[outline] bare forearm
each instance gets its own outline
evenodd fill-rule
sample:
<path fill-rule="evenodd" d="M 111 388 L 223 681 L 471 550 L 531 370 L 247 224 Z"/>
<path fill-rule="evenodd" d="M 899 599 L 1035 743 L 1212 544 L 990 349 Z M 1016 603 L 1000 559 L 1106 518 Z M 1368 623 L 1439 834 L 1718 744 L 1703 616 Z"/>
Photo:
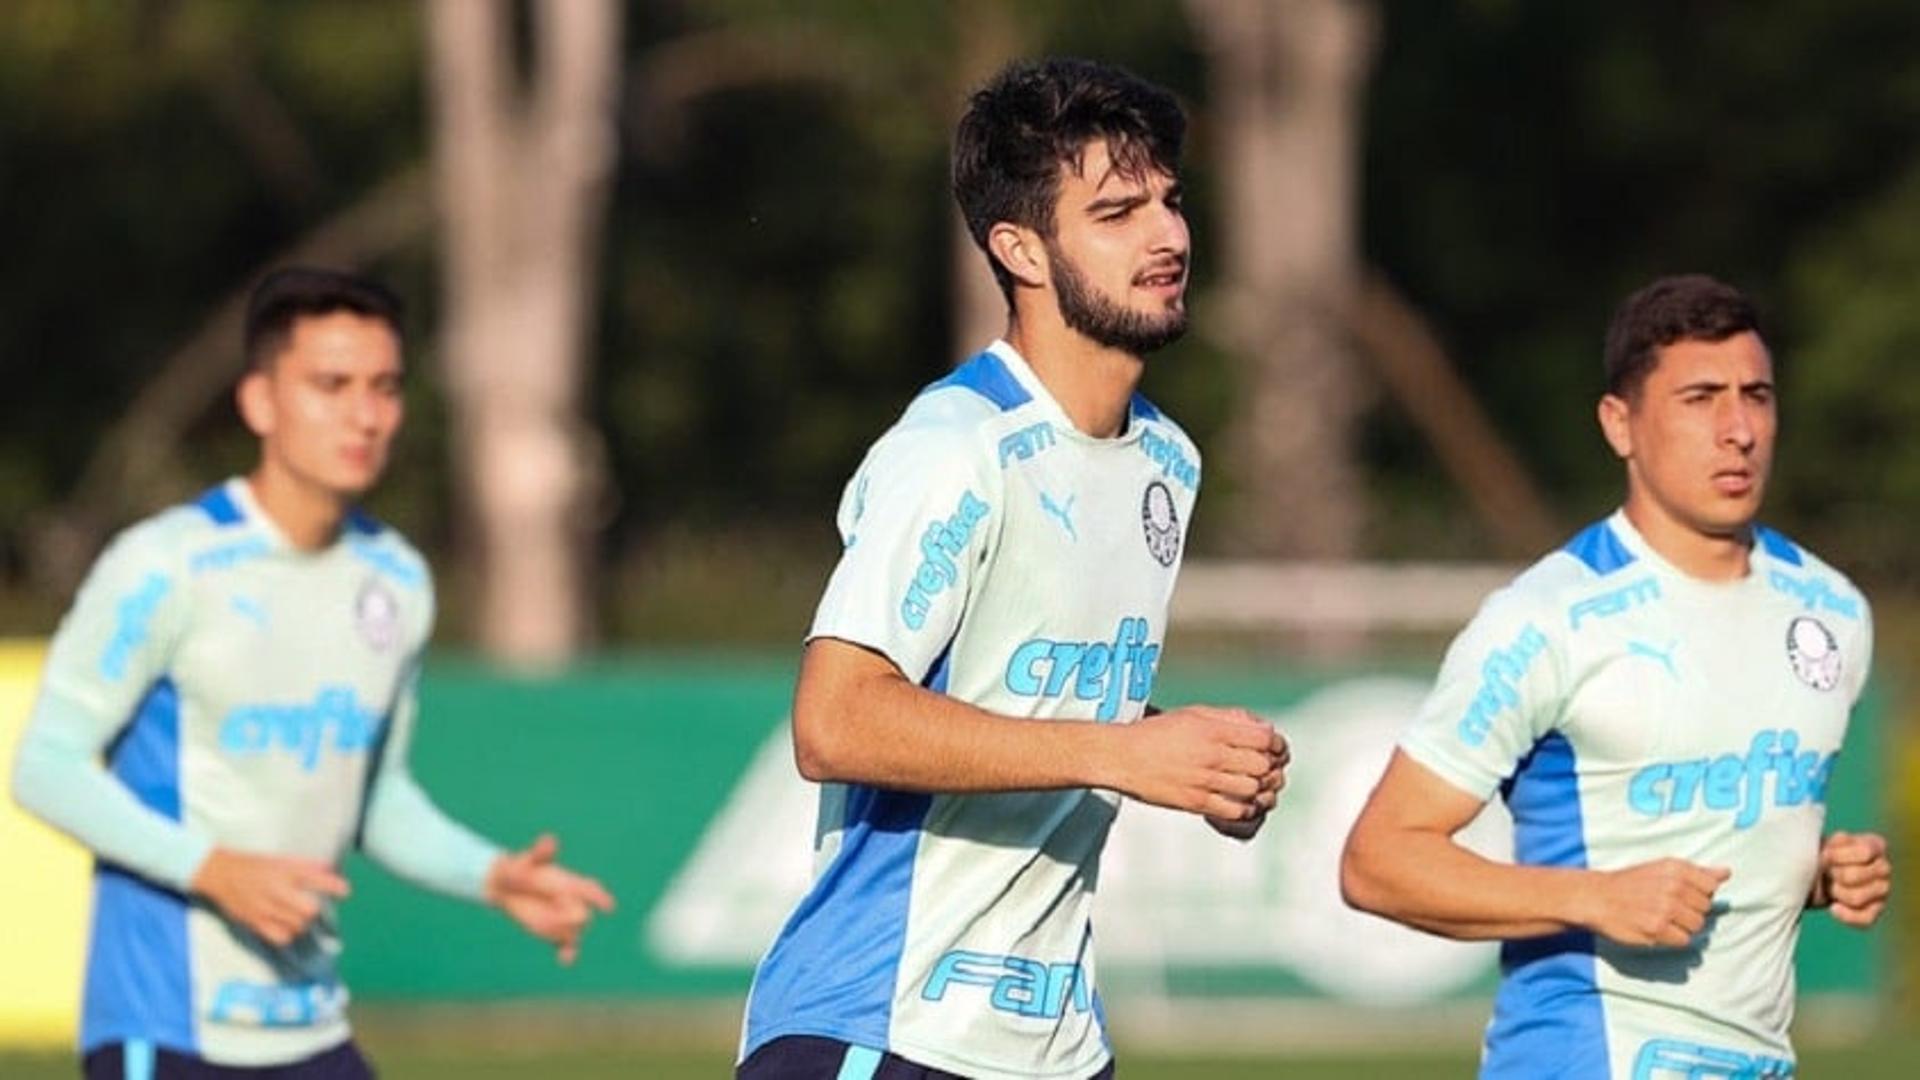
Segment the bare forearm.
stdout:
<path fill-rule="evenodd" d="M 1594 877 L 1590 871 L 1566 868 L 1519 866 L 1487 860 L 1442 834 L 1410 830 L 1396 832 L 1389 840 L 1357 833 L 1350 843 L 1342 868 L 1342 892 L 1352 906 L 1443 936 L 1464 940 L 1515 939 L 1553 934 L 1583 925 L 1583 898 Z"/>
<path fill-rule="evenodd" d="M 1112 785 L 1104 767 L 1108 746 L 1120 729 L 1091 722 L 1031 720 L 1000 716 L 896 678 L 875 677 L 818 701 L 802 697 L 795 716 L 796 753 L 801 773 L 811 780 L 869 784 L 898 790 L 963 793 Z"/>

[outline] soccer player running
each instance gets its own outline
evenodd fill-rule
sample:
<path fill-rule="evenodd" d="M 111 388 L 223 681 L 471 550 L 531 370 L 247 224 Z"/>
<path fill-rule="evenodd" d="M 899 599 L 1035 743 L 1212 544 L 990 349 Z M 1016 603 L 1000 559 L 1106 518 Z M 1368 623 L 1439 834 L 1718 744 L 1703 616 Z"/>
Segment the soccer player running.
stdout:
<path fill-rule="evenodd" d="M 1354 827 L 1343 858 L 1343 891 L 1354 906 L 1451 938 L 1502 940 L 1503 977 L 1483 1050 L 1482 1077 L 1635 1078 L 1792 1076 L 1793 952 L 1803 910 L 1822 907 L 1847 926 L 1870 927 L 1884 910 L 1892 873 L 1879 835 L 1822 834 L 1829 782 L 1853 706 L 1867 680 L 1873 640 L 1868 605 L 1847 579 L 1792 540 L 1755 523 L 1772 462 L 1777 420 L 1773 366 L 1751 302 L 1737 290 L 1703 275 L 1658 280 L 1625 300 L 1607 332 L 1600 428 L 1626 469 L 1626 504 L 1491 596 L 1449 650 L 1436 685 Z M 1485 860 L 1452 840 L 1498 789 L 1514 817 L 1517 866 Z"/>
<path fill-rule="evenodd" d="M 507 854 L 441 814 L 408 771 L 418 674 L 435 607 L 429 569 L 403 537 L 355 508 L 382 473 L 402 417 L 401 306 L 382 286 L 326 270 L 285 269 L 268 276 L 252 295 L 245 328 L 246 370 L 237 390 L 240 413 L 261 444 L 254 470 L 129 528 L 99 558 L 52 642 L 38 699 L 18 749 L 12 792 L 19 804 L 89 847 L 97 857 L 81 1036 L 84 1074 L 96 1080 L 271 1076 L 288 1080 L 345 1080 L 372 1075 L 349 1035 L 334 905 L 349 890 L 337 867 L 350 844 L 415 884 L 495 906 L 571 960 L 591 911 L 612 908 L 600 884 L 557 866 L 552 837 Z"/>
<path fill-rule="evenodd" d="M 799 769 L 821 787 L 814 885 L 758 967 L 745 1018 L 740 1077 L 1085 1077 L 1111 1074 L 1111 1054 L 1095 983 L 1090 912 L 1101 850 L 1123 795 L 1206 816 L 1221 832 L 1249 838 L 1274 803 L 1287 757 L 1283 738 L 1245 710 L 1194 706 L 1145 716 L 1200 472 L 1199 455 L 1178 426 L 1136 392 L 1146 356 L 1183 333 L 1189 245 L 1177 170 L 1185 119 L 1170 94 L 1115 68 L 1069 59 L 1010 66 L 974 95 L 955 137 L 956 199 L 1010 303 L 1007 335 L 923 392 L 872 448 L 847 487 L 837 519 L 846 547 L 817 611 L 796 687 L 792 730 Z"/>

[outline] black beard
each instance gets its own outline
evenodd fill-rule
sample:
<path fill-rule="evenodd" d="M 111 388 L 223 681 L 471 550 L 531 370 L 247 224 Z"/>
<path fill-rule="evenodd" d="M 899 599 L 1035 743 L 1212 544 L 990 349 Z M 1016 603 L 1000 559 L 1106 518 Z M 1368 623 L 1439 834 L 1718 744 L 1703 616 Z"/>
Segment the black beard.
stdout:
<path fill-rule="evenodd" d="M 1184 306 L 1159 317 L 1143 314 L 1121 306 L 1097 291 L 1063 252 L 1050 242 L 1046 246 L 1061 314 L 1068 327 L 1102 346 L 1142 357 L 1175 342 L 1184 335 L 1189 321 Z"/>

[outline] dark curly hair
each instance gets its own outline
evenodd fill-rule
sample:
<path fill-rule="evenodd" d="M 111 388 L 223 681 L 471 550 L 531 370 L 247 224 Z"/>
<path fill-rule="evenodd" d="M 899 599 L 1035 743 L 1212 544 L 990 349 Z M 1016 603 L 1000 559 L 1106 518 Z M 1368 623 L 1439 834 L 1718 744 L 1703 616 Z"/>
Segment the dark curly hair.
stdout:
<path fill-rule="evenodd" d="M 1608 328 L 1604 350 L 1604 366 L 1608 393 L 1623 397 L 1637 393 L 1657 361 L 1659 348 L 1684 340 L 1719 342 L 1745 331 L 1760 332 L 1758 312 L 1751 300 L 1737 288 L 1700 273 L 1661 278 L 1631 294 L 1617 309 Z"/>
<path fill-rule="evenodd" d="M 984 251 L 1003 292 L 1011 296 L 1012 279 L 987 248 L 988 232 L 998 222 L 1012 222 L 1052 237 L 1062 167 L 1080 168 L 1087 144 L 1105 139 L 1116 170 L 1131 180 L 1155 172 L 1177 173 L 1186 126 L 1184 114 L 1170 92 L 1113 66 L 1068 57 L 1012 63 L 975 93 L 957 127 L 953 151 L 953 190 L 974 242 Z"/>

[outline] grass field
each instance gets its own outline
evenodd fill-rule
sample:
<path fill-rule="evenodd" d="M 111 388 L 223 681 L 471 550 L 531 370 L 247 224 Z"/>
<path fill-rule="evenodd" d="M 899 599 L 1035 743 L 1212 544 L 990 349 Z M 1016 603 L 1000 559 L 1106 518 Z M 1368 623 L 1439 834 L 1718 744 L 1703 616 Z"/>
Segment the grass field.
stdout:
<path fill-rule="evenodd" d="M 369 1039 L 366 1046 L 385 1080 L 681 1080 L 727 1076 L 731 1058 L 725 1047 L 589 1048 L 521 1053 L 503 1049 L 463 1050 L 435 1039 L 433 1046 L 413 1046 Z M 1126 1080 L 1387 1080 L 1472 1076 L 1473 1053 L 1299 1054 L 1173 1055 L 1122 1050 L 1120 1074 Z M 1810 1080 L 1911 1080 L 1920 1074 L 1920 1033 L 1891 1034 L 1848 1047 L 1813 1047 L 1802 1052 L 1799 1073 Z M 72 1060 L 64 1056 L 0 1056 L 0 1076 L 10 1080 L 70 1080 L 78 1073 Z"/>

